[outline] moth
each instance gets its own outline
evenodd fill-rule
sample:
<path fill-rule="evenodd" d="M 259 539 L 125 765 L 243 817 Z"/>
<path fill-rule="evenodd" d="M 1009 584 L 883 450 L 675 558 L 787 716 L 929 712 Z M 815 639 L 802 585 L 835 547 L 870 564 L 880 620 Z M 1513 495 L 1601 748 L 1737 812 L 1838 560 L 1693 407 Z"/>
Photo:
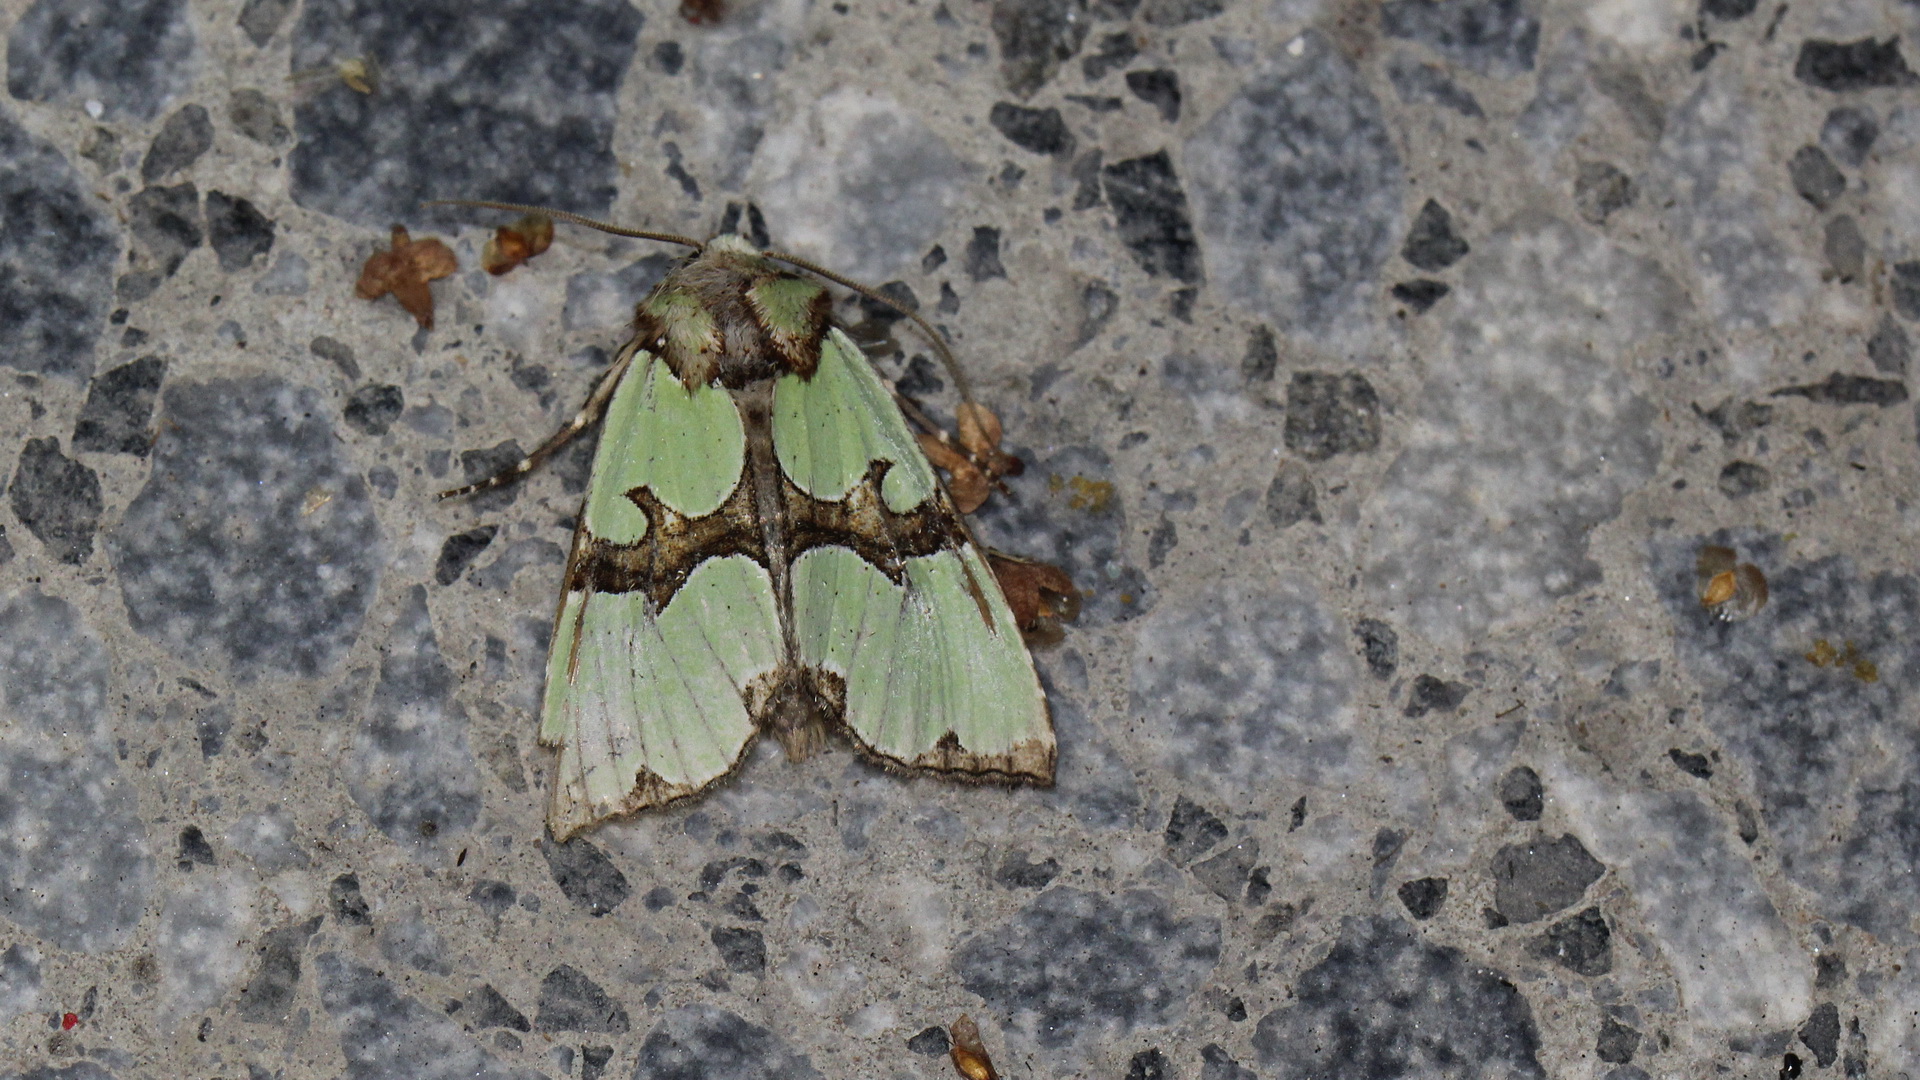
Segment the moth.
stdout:
<path fill-rule="evenodd" d="M 603 427 L 574 537 L 550 648 L 539 738 L 559 753 L 546 816 L 560 841 L 599 821 L 697 796 L 736 771 L 762 731 L 779 738 L 790 760 L 805 760 L 837 732 L 865 757 L 890 769 L 967 780 L 1051 784 L 1057 748 L 1045 697 L 1006 594 L 883 379 L 831 317 L 832 297 L 819 277 L 874 295 L 856 284 L 800 259 L 761 250 L 733 233 L 705 241 L 628 229 L 548 210 L 552 217 L 619 235 L 683 244 L 694 250 L 637 307 L 633 333 L 576 417 L 527 458 L 493 479 L 444 493 L 443 499 L 472 494 L 524 474 L 597 419 Z M 460 203 L 529 213 L 512 203 Z"/>

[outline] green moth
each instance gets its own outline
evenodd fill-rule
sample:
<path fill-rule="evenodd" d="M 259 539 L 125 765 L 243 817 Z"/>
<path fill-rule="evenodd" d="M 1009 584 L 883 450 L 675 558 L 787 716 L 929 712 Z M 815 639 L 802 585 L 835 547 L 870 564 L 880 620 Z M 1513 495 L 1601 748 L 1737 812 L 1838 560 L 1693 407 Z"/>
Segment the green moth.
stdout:
<path fill-rule="evenodd" d="M 809 757 L 836 731 L 867 759 L 898 770 L 967 779 L 1050 785 L 1057 749 L 1045 697 L 1003 589 L 881 377 L 832 319 L 827 287 L 790 265 L 859 289 L 843 278 L 727 233 L 708 241 L 621 229 L 549 210 L 553 217 L 624 235 L 682 243 L 695 249 L 637 308 L 635 330 L 578 416 L 532 455 L 496 478 L 442 496 L 467 495 L 524 474 L 597 419 L 604 425 L 568 564 L 549 656 L 539 739 L 558 751 L 547 824 L 559 840 L 605 819 L 696 796 L 736 771 L 761 731 L 779 738 L 792 761 Z"/>

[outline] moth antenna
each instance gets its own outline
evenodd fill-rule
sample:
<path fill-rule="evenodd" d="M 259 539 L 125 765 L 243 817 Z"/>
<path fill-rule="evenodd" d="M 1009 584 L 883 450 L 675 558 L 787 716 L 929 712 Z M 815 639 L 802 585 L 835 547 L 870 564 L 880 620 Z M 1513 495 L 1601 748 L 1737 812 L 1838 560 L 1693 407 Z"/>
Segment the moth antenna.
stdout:
<path fill-rule="evenodd" d="M 421 206 L 457 206 L 492 209 L 521 213 L 543 214 L 557 221 L 562 221 L 618 236 L 677 244 L 700 250 L 706 245 L 702 242 L 682 235 L 622 227 L 570 212 L 532 205 L 488 200 L 445 199 L 425 201 Z"/>
<path fill-rule="evenodd" d="M 915 311 L 870 287 L 797 256 L 773 251 L 762 251 L 763 257 L 785 262 L 843 286 L 862 296 L 891 308 L 913 321 L 934 347 L 955 386 L 956 392 L 963 402 L 973 403 L 970 384 L 944 340 L 936 329 Z"/>

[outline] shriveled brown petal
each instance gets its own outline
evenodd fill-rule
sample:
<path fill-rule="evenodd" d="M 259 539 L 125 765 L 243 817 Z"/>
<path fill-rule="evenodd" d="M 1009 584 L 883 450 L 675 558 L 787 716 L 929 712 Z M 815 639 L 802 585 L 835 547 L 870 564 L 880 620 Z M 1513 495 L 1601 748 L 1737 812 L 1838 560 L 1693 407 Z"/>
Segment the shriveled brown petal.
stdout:
<path fill-rule="evenodd" d="M 409 243 L 405 251 L 411 273 L 423 283 L 452 275 L 457 269 L 457 258 L 451 249 L 436 237 Z"/>
<path fill-rule="evenodd" d="M 433 301 L 430 289 L 427 282 L 411 278 L 401 278 L 392 284 L 392 294 L 405 310 L 415 318 L 418 325 L 424 329 L 432 329 L 434 322 Z"/>
<path fill-rule="evenodd" d="M 1737 560 L 1736 552 L 1732 548 L 1719 545 L 1703 545 L 1697 554 L 1696 561 L 1696 574 L 1705 579 L 1733 569 Z"/>
<path fill-rule="evenodd" d="M 376 253 L 368 258 L 364 264 L 361 276 L 356 284 L 356 294 L 364 299 L 371 300 L 378 299 L 391 290 L 393 281 L 403 270 L 405 263 L 401 253 L 410 242 L 408 233 L 404 226 L 394 225 L 390 250 Z"/>
<path fill-rule="evenodd" d="M 496 276 L 504 274 L 544 251 L 550 246 L 554 231 L 552 219 L 545 214 L 527 214 L 508 226 L 501 226 L 483 248 L 482 265 L 487 272 Z"/>
<path fill-rule="evenodd" d="M 1044 620 L 1070 618 L 1077 614 L 1079 597 L 1070 577 L 1060 568 L 1048 564 L 1010 558 L 990 552 L 988 560 L 1020 628 L 1024 631 L 1036 630 Z"/>
<path fill-rule="evenodd" d="M 996 450 L 1002 437 L 1002 426 L 996 415 L 984 406 L 969 401 L 961 403 L 956 410 L 956 423 L 960 444 L 972 454 L 982 455 Z"/>
<path fill-rule="evenodd" d="M 968 1016 L 962 1015 L 950 1028 L 950 1057 L 957 1070 L 968 1080 L 998 1080 L 998 1075 L 989 1058 L 980 1037 L 977 1025 Z"/>
<path fill-rule="evenodd" d="M 974 463 L 945 440 L 934 434 L 920 433 L 918 437 L 919 444 L 931 463 L 948 474 L 947 488 L 959 513 L 970 513 L 985 502 L 991 489 L 989 480 Z"/>
<path fill-rule="evenodd" d="M 457 268 L 457 259 L 449 247 L 436 238 L 414 242 L 404 226 L 394 225 L 390 250 L 373 254 L 366 262 L 355 288 L 356 294 L 363 299 L 375 300 L 391 292 L 404 309 L 414 316 L 421 327 L 430 329 L 433 324 L 433 304 L 428 282 L 451 275 Z"/>

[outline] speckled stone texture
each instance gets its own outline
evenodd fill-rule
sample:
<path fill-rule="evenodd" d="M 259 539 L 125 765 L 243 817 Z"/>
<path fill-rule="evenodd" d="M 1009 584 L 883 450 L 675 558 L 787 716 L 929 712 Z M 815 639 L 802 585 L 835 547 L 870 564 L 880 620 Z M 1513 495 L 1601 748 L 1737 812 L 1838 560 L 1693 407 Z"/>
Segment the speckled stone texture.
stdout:
<path fill-rule="evenodd" d="M 0 0 L 6 91 L 0 109 L 0 897 L 0 1080 L 513 1078 L 517 1080 L 933 1080 L 951 1076 L 949 1023 L 973 1016 L 1001 1075 L 1126 1080 L 1453 1078 L 1855 1080 L 1920 1076 L 1920 460 L 1913 376 L 1920 301 L 1920 6 L 1906 0 L 848 0 L 604 0 L 550 5 L 421 0 Z M 1061 748 L 1055 787 L 1013 790 L 892 777 L 838 746 L 796 765 L 769 742 L 705 799 L 554 842 L 544 827 L 551 758 L 535 737 L 550 622 L 594 443 L 584 438 L 516 487 L 444 504 L 434 495 L 510 464 L 574 414 L 677 250 L 562 226 L 551 250 L 497 278 L 479 266 L 499 213 L 420 205 L 433 198 L 516 199 L 693 236 L 728 228 L 871 283 L 936 324 L 1026 466 L 973 517 L 984 543 L 1062 566 L 1084 591 L 1078 619 L 1035 649 Z M 838 307 L 885 375 L 935 419 L 954 416 L 955 382 L 911 323 L 870 300 Z M 460 269 L 433 284 L 434 329 L 353 287 L 396 223 L 450 245 Z M 1766 593 L 1703 606 L 1721 548 L 1765 577 Z"/>

